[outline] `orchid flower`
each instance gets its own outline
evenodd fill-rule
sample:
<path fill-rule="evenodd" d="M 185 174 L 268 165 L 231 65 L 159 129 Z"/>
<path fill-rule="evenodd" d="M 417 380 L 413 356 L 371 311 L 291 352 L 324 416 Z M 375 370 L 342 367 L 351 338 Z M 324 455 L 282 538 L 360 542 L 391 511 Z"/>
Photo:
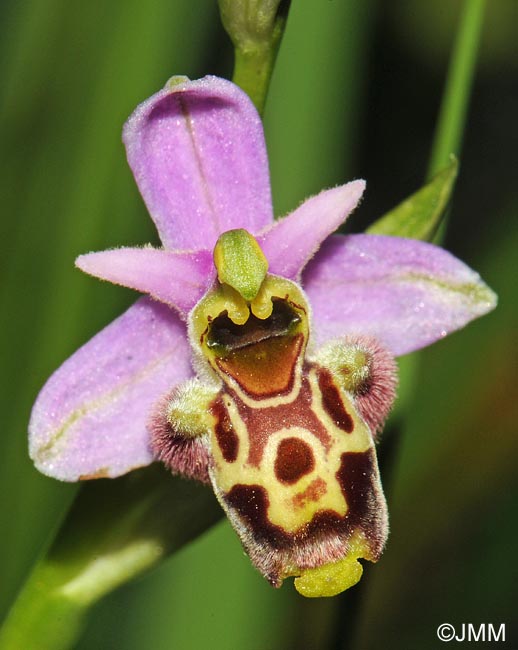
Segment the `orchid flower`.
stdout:
<path fill-rule="evenodd" d="M 287 576 L 295 576 L 295 587 L 305 596 L 335 595 L 357 582 L 363 571 L 358 559 L 378 560 L 388 533 L 387 513 L 373 444 L 395 397 L 396 369 L 394 358 L 432 343 L 495 307 L 495 295 L 472 270 L 443 249 L 420 241 L 377 235 L 332 235 L 360 201 L 366 183 L 360 179 L 319 193 L 282 219 L 273 220 L 267 157 L 260 117 L 245 93 L 229 81 L 209 76 L 194 82 L 179 76 L 138 107 L 125 125 L 123 136 L 131 169 L 164 247 L 122 248 L 79 256 L 76 266 L 91 275 L 147 294 L 74 354 L 52 375 L 36 400 L 30 423 L 30 453 L 39 471 L 65 481 L 117 476 L 160 459 L 173 472 L 210 484 L 254 564 L 275 587 Z"/>

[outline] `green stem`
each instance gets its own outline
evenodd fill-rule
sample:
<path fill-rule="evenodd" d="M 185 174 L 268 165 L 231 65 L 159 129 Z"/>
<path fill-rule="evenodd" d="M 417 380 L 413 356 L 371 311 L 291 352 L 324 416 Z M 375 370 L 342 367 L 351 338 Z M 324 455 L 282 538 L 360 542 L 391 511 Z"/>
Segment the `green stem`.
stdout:
<path fill-rule="evenodd" d="M 266 45 L 265 46 L 246 49 L 235 47 L 235 60 L 232 80 L 244 90 L 249 95 L 260 114 L 263 113 L 264 107 L 277 52 L 277 48 Z"/>
<path fill-rule="evenodd" d="M 210 489 L 171 476 L 159 466 L 151 466 L 118 479 L 97 481 L 83 487 L 49 551 L 33 570 L 0 631 L 0 650 L 67 650 L 77 640 L 91 606 L 115 588 L 155 566 L 171 553 L 203 532 L 222 515 Z"/>
<path fill-rule="evenodd" d="M 276 58 L 286 23 L 290 0 L 219 0 L 220 13 L 223 24 L 234 45 L 235 57 L 234 68 L 232 80 L 244 90 L 252 100 L 259 113 L 263 113 L 267 94 Z"/>
<path fill-rule="evenodd" d="M 448 164 L 450 154 L 454 154 L 459 158 L 461 144 L 474 74 L 486 0 L 466 0 L 464 5 L 456 40 L 451 58 L 428 168 L 427 178 L 430 178 Z"/>

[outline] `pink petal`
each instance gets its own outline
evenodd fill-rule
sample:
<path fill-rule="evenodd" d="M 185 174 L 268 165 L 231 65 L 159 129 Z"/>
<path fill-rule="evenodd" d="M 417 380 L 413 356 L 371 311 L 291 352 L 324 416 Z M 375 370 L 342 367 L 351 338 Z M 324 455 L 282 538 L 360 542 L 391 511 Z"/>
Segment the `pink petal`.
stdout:
<path fill-rule="evenodd" d="M 306 200 L 293 212 L 277 222 L 266 232 L 258 238 L 262 248 L 269 261 L 269 272 L 291 279 L 298 279 L 303 268 L 318 249 L 322 242 L 340 226 L 357 205 L 365 189 L 365 181 L 357 180 L 338 187 L 323 191 L 317 195 Z"/>
<path fill-rule="evenodd" d="M 207 291 L 215 276 L 212 254 L 208 251 L 186 252 L 175 252 L 147 247 L 145 248 L 123 248 L 81 255 L 76 259 L 76 266 L 90 275 L 149 294 L 156 299 L 180 310 L 185 316 Z"/>
<path fill-rule="evenodd" d="M 248 96 L 231 82 L 213 77 L 206 77 L 200 80 L 183 82 L 166 87 L 139 106 L 126 123 L 123 134 L 129 162 L 142 195 L 166 248 L 179 249 L 212 249 L 218 236 L 226 230 L 241 227 L 253 232 L 259 231 L 273 221 L 268 166 L 261 120 Z"/>
<path fill-rule="evenodd" d="M 330 238 L 304 271 L 303 284 L 312 304 L 316 338 L 318 342 L 349 334 L 374 335 L 396 355 L 401 355 L 423 347 L 462 327 L 472 320 L 492 310 L 496 304 L 496 296 L 475 272 L 445 250 L 430 244 L 408 239 L 371 235 L 337 236 Z"/>
<path fill-rule="evenodd" d="M 29 427 L 30 439 L 30 455 L 41 472 L 65 481 L 74 481 L 81 478 L 114 477 L 153 461 L 146 424 L 153 405 L 177 383 L 191 376 L 190 351 L 184 326 L 174 312 L 167 307 L 146 297 L 139 300 L 123 314 L 82 347 L 53 374 L 40 393 L 33 408 Z"/>

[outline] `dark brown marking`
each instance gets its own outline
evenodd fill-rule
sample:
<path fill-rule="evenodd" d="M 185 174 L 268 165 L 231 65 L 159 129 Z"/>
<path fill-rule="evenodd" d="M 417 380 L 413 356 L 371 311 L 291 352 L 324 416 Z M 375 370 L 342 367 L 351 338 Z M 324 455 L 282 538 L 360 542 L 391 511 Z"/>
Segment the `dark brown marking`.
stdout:
<path fill-rule="evenodd" d="M 326 369 L 320 369 L 318 381 L 320 390 L 322 395 L 322 403 L 324 409 L 338 427 L 347 433 L 351 433 L 354 428 L 354 423 L 351 417 L 344 407 L 340 393 L 333 381 L 331 374 Z"/>
<path fill-rule="evenodd" d="M 312 448 L 304 441 L 295 437 L 292 437 L 281 440 L 278 446 L 274 467 L 275 475 L 280 482 L 287 484 L 294 484 L 305 475 L 309 473 L 314 469 L 315 463 Z"/>
<path fill-rule="evenodd" d="M 276 547 L 281 547 L 286 546 L 289 541 L 289 536 L 278 526 L 274 525 L 268 520 L 267 513 L 269 502 L 266 490 L 262 486 L 256 485 L 247 485 L 237 484 L 226 495 L 225 499 L 231 507 L 235 509 L 240 516 L 251 528 L 255 538 L 262 541 L 266 541 Z"/>
<path fill-rule="evenodd" d="M 211 411 L 216 419 L 215 430 L 216 438 L 224 459 L 229 463 L 233 462 L 237 459 L 239 448 L 239 439 L 234 429 L 227 410 L 220 396 L 211 407 Z"/>
<path fill-rule="evenodd" d="M 364 523 L 376 515 L 378 496 L 373 484 L 377 471 L 375 467 L 375 453 L 373 448 L 363 452 L 344 452 L 341 457 L 341 464 L 336 476 L 340 485 L 348 507 L 347 518 L 352 526 Z"/>

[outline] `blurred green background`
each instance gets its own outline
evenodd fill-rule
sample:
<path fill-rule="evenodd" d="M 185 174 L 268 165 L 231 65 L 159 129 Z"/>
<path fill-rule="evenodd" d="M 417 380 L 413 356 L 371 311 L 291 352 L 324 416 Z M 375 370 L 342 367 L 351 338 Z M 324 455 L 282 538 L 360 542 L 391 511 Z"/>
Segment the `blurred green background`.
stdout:
<path fill-rule="evenodd" d="M 299 597 L 288 583 L 279 591 L 271 589 L 253 569 L 225 520 L 155 571 L 115 593 L 94 608 L 78 650 L 196 649 L 231 650 L 381 650 L 387 648 L 440 648 L 435 629 L 442 623 L 507 623 L 507 647 L 518 647 L 516 541 L 517 537 L 518 455 L 516 380 L 516 260 L 518 247 L 516 169 L 518 99 L 516 37 L 517 3 L 513 0 L 490 0 L 488 8 L 446 246 L 478 271 L 501 297 L 497 311 L 418 355 L 418 376 L 407 412 L 391 422 L 380 445 L 382 470 L 391 512 L 391 538 L 380 564 L 367 567 L 361 585 L 338 598 L 312 601 Z M 26 431 L 31 405 L 44 380 L 64 359 L 134 299 L 132 292 L 92 280 L 73 269 L 73 260 L 81 252 L 158 241 L 125 161 L 120 135 L 123 122 L 139 102 L 158 90 L 172 74 L 231 76 L 233 51 L 219 21 L 215 0 L 90 0 L 5 0 L 0 6 L 1 286 L 0 617 L 4 616 L 34 561 L 49 542 L 77 488 L 38 475 L 27 458 Z M 457 1 L 294 0 L 266 108 L 265 121 L 276 213 L 280 215 L 322 188 L 359 176 L 368 179 L 368 194 L 347 228 L 357 232 L 420 186 L 425 174 L 449 55 L 461 3 Z"/>

